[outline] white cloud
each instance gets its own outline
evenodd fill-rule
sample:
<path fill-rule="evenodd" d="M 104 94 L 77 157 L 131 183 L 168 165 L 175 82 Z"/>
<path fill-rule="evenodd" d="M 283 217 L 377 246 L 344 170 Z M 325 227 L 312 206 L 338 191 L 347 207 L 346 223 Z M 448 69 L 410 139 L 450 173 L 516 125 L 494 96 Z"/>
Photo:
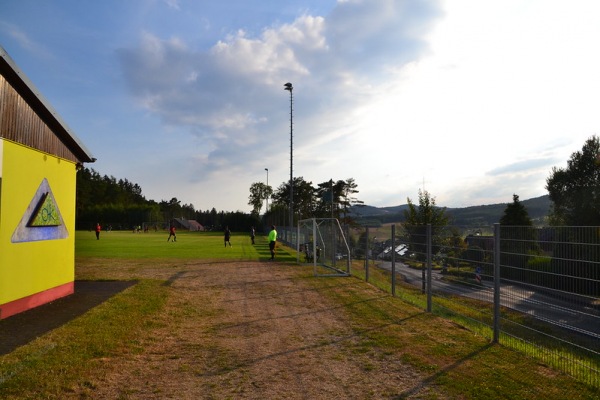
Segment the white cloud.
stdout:
<path fill-rule="evenodd" d="M 426 45 L 417 31 L 426 31 L 437 14 L 434 6 L 416 8 L 386 0 L 374 2 L 348 2 L 339 4 L 332 16 L 301 15 L 293 22 L 267 28 L 258 36 L 252 37 L 242 30 L 219 41 L 209 50 L 193 49 L 190 43 L 183 45 L 181 39 L 164 40 L 150 34 L 144 34 L 139 47 L 119 50 L 121 63 L 132 94 L 140 100 L 142 105 L 170 125 L 188 126 L 191 133 L 202 138 L 201 155 L 187 155 L 194 158 L 189 175 L 196 181 L 208 181 L 225 164 L 229 171 L 240 171 L 239 192 L 247 197 L 249 169 L 263 170 L 264 163 L 277 164 L 280 177 L 287 166 L 289 115 L 283 83 L 290 81 L 294 83 L 297 175 L 316 182 L 329 179 L 309 176 L 330 162 L 338 147 L 337 143 L 347 134 L 360 140 L 360 135 L 352 133 L 352 113 L 357 105 L 372 100 L 377 91 L 373 85 L 379 83 L 386 72 L 386 64 L 398 65 L 415 59 L 426 50 Z M 348 179 L 354 172 L 339 172 L 335 179 Z M 387 57 L 384 48 L 392 42 L 398 45 Z M 358 143 L 346 140 L 348 146 L 353 147 Z M 375 69 L 376 77 L 369 75 Z M 374 58 L 367 57 L 369 50 Z"/>
<path fill-rule="evenodd" d="M 250 183 L 265 179 L 264 168 L 269 167 L 270 183 L 276 187 L 289 177 L 289 93 L 282 90 L 285 82 L 294 83 L 294 174 L 316 183 L 332 179 L 356 178 L 361 200 L 377 206 L 397 205 L 414 196 L 422 185 L 436 197 L 439 205 L 460 206 L 511 200 L 514 192 L 524 199 L 544 194 L 545 179 L 554 165 L 563 166 L 572 152 L 579 150 L 588 136 L 599 134 L 600 52 L 600 5 L 594 0 L 579 0 L 567 4 L 557 0 L 453 1 L 367 0 L 283 2 L 242 1 L 218 2 L 145 1 L 138 5 L 109 0 L 89 6 L 48 7 L 19 2 L 0 8 L 0 40 L 24 51 L 15 53 L 49 97 L 68 110 L 63 117 L 73 125 L 98 158 L 98 170 L 140 183 L 147 197 L 158 199 L 175 196 L 187 203 L 221 209 L 245 209 Z"/>
<path fill-rule="evenodd" d="M 4 21 L 0 21 L 0 30 L 5 32 L 23 48 L 32 53 L 36 53 L 40 58 L 47 60 L 54 59 L 54 57 L 41 45 L 29 36 L 24 30 L 20 29 L 17 25 Z"/>
<path fill-rule="evenodd" d="M 179 2 L 179 0 L 164 0 L 168 7 L 178 10 L 182 9 L 181 8 Z"/>
<path fill-rule="evenodd" d="M 295 175 L 314 182 L 355 177 L 364 200 L 379 205 L 397 204 L 414 195 L 424 180 L 432 193 L 450 205 L 465 205 L 509 198 L 519 189 L 522 199 L 543 194 L 545 178 L 553 163 L 564 158 L 565 150 L 541 154 L 544 146 L 576 131 L 578 137 L 588 137 L 596 125 L 593 103 L 579 100 L 580 93 L 600 89 L 592 71 L 600 66 L 588 43 L 598 29 L 587 23 L 576 31 L 555 27 L 559 21 L 571 26 L 579 12 L 565 10 L 558 3 L 525 5 L 516 1 L 488 4 L 472 1 L 460 3 L 417 2 L 384 0 L 339 2 L 329 15 L 317 16 L 305 14 L 288 23 L 268 27 L 255 36 L 241 30 L 216 42 L 211 49 L 194 49 L 191 43 L 171 39 L 145 38 L 140 47 L 122 50 L 122 63 L 134 95 L 153 100 L 145 104 L 167 124 L 185 126 L 203 141 L 201 161 L 192 165 L 194 179 L 200 181 L 217 173 L 223 164 L 240 173 L 240 193 L 246 194 L 252 170 L 262 171 L 267 161 L 273 174 L 285 180 L 289 157 L 289 113 L 282 85 L 288 81 L 294 83 Z M 580 74 L 572 73 L 574 60 L 585 62 Z M 566 50 L 558 58 L 555 45 Z M 575 117 L 577 121 L 559 117 L 563 114 Z M 574 42 L 584 49 L 572 50 Z"/>

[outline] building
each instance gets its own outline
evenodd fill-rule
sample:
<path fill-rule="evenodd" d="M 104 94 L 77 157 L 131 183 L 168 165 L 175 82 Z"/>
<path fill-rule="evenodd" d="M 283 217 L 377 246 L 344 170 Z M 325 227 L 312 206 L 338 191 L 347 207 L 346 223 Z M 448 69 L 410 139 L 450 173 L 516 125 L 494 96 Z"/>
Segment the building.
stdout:
<path fill-rule="evenodd" d="M 68 295 L 74 293 L 74 270 L 76 173 L 83 163 L 96 161 L 91 154 L 72 132 L 4 50 L 0 46 L 0 320 L 10 316 Z"/>
<path fill-rule="evenodd" d="M 201 224 L 194 220 L 190 220 L 182 218 L 174 218 L 173 220 L 173 224 L 175 225 L 177 229 L 184 229 L 190 231 L 203 231 L 205 230 L 203 226 Z"/>

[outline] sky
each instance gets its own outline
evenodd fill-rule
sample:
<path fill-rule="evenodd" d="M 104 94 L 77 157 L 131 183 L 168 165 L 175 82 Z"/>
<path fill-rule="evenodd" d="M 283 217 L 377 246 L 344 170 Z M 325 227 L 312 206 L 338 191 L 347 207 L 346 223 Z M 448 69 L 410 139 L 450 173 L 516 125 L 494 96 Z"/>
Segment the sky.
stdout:
<path fill-rule="evenodd" d="M 514 193 L 523 200 L 547 194 L 545 186 L 553 168 L 565 168 L 572 153 L 581 150 L 587 138 L 600 133 L 600 1 L 594 0 L 233 0 L 211 1 L 181 0 L 0 0 L 0 44 L 98 161 L 85 165 L 102 174 L 139 183 L 147 199 L 168 201 L 173 197 L 200 210 L 249 211 L 249 187 L 256 182 L 269 183 L 275 190 L 290 178 L 290 144 L 293 144 L 293 175 L 316 185 L 325 181 L 354 179 L 359 192 L 355 197 L 376 208 L 418 202 L 418 190 L 427 190 L 440 206 L 458 207 L 511 202 Z M 286 82 L 293 83 L 293 136 L 290 132 L 290 92 L 283 90 Z"/>

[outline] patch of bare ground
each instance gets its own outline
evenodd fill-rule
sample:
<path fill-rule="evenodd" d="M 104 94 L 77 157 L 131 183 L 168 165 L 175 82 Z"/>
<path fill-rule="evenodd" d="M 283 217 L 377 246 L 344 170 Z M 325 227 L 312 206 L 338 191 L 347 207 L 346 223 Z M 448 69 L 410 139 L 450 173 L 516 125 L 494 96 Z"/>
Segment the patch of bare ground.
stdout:
<path fill-rule="evenodd" d="M 364 339 L 352 326 L 342 307 L 331 303 L 319 290 L 312 288 L 294 266 L 275 263 L 248 262 L 244 263 L 190 263 L 168 280 L 172 293 L 155 329 L 140 338 L 139 352 L 104 361 L 108 370 L 96 384 L 90 395 L 94 398 L 165 399 L 360 399 L 396 398 L 402 393 L 411 393 L 408 398 L 446 398 L 430 386 L 416 390 L 423 377 L 414 368 L 401 363 L 398 354 L 384 354 L 372 349 L 367 352 L 359 352 Z"/>

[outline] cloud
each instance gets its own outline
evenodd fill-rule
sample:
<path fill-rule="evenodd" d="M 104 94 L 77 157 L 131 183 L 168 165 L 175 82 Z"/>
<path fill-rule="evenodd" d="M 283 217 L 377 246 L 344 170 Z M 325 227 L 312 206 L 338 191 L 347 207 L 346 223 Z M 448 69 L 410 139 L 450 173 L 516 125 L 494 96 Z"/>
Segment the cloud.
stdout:
<path fill-rule="evenodd" d="M 548 169 L 560 161 L 556 158 L 541 158 L 537 159 L 530 159 L 516 162 L 506 165 L 501 166 L 493 169 L 485 173 L 490 176 L 497 176 L 511 174 L 517 174 L 521 173 L 530 174 L 533 172 L 539 171 L 541 168 Z"/>
<path fill-rule="evenodd" d="M 424 182 L 442 205 L 470 205 L 496 198 L 509 202 L 515 192 L 523 198 L 544 194 L 544 183 L 553 165 L 562 166 L 590 135 L 598 133 L 600 58 L 595 50 L 600 32 L 600 8 L 591 0 L 566 8 L 558 1 L 531 1 L 477 2 L 389 0 L 307 0 L 302 2 L 262 1 L 193 2 L 177 0 L 124 2 L 114 0 L 87 6 L 55 7 L 29 2 L 8 2 L 0 16 L 0 36 L 6 49 L 98 157 L 95 169 L 139 182 L 149 198 L 177 197 L 229 209 L 245 205 L 250 183 L 264 179 L 264 168 L 269 167 L 271 185 L 277 186 L 289 176 L 289 93 L 283 90 L 283 82 L 294 84 L 294 174 L 316 183 L 332 179 L 356 178 L 362 199 L 373 205 L 396 205 L 415 195 Z"/>
<path fill-rule="evenodd" d="M 327 30 L 328 43 L 337 61 L 336 68 L 370 74 L 383 67 L 396 67 L 419 58 L 421 54 L 427 47 L 425 40 L 426 35 L 431 27 L 431 22 L 441 15 L 438 2 L 382 0 L 383 1 L 346 1 L 338 4 L 328 19 Z"/>
<path fill-rule="evenodd" d="M 276 151 L 274 146 L 289 129 L 289 110 L 285 105 L 287 93 L 283 91 L 283 83 L 290 81 L 294 83 L 294 107 L 302 111 L 299 118 L 304 143 L 327 142 L 340 134 L 325 122 L 340 116 L 350 119 L 354 108 L 377 93 L 376 85 L 384 79 L 390 68 L 398 68 L 427 53 L 426 34 L 439 14 L 439 1 L 423 1 L 419 2 L 390 0 L 362 1 L 353 0 L 338 3 L 330 16 L 301 15 L 292 22 L 266 28 L 258 35 L 252 36 L 241 30 L 222 38 L 209 49 L 194 49 L 192 45 L 177 37 L 163 39 L 150 32 L 143 32 L 139 46 L 119 49 L 118 54 L 125 81 L 131 94 L 144 109 L 161 119 L 164 125 L 184 127 L 203 144 L 194 157 L 194 179 L 200 179 L 225 164 L 242 171 L 256 154 L 269 154 Z M 273 113 L 274 105 L 279 103 L 278 112 Z M 337 129 L 345 123 L 338 121 Z"/>
<path fill-rule="evenodd" d="M 42 59 L 49 60 L 54 58 L 48 50 L 35 41 L 31 39 L 29 35 L 24 31 L 20 29 L 15 25 L 4 21 L 0 21 L 0 30 L 7 32 L 9 36 L 19 44 L 19 46 L 25 49 L 32 54 L 35 54 Z"/>
<path fill-rule="evenodd" d="M 172 8 L 176 10 L 180 10 L 181 8 L 179 2 L 179 0 L 164 0 L 168 7 Z"/>

